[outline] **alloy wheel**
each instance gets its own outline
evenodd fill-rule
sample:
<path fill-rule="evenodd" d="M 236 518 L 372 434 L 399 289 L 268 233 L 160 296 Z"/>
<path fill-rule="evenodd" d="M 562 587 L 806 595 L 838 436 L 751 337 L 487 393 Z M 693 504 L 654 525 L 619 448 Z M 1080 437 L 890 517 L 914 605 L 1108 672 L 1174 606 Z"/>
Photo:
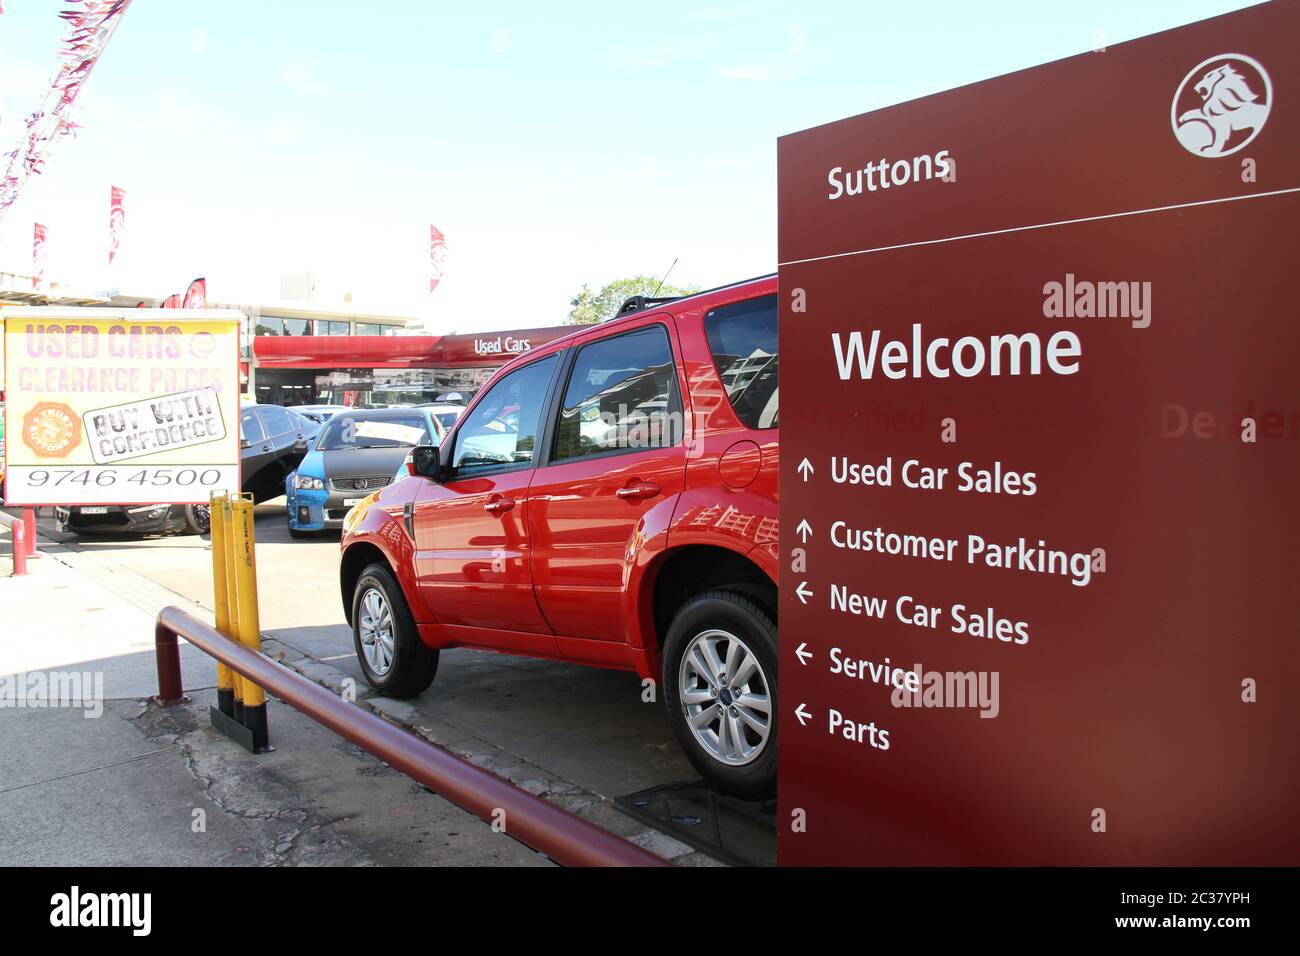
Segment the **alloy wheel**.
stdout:
<path fill-rule="evenodd" d="M 764 749 L 772 731 L 771 687 L 757 655 L 737 635 L 717 628 L 703 631 L 691 640 L 683 653 L 678 674 L 679 697 L 688 727 L 697 742 L 713 759 L 730 766 L 741 766 L 751 763 Z"/>
<path fill-rule="evenodd" d="M 386 598 L 380 589 L 373 587 L 366 589 L 361 599 L 358 626 L 360 639 L 367 665 L 374 676 L 381 678 L 391 669 L 395 653 L 392 613 Z"/>

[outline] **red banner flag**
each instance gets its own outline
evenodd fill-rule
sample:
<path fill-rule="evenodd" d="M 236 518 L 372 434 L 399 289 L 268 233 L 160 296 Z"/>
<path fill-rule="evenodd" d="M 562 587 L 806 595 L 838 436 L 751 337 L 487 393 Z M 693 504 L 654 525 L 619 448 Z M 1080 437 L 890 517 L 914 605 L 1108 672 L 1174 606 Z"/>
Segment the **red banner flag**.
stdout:
<path fill-rule="evenodd" d="M 164 309 L 181 307 L 182 297 L 180 294 L 175 294 L 165 298 L 159 307 Z"/>
<path fill-rule="evenodd" d="M 435 290 L 443 275 L 447 253 L 447 245 L 445 237 L 441 231 L 431 224 L 430 229 L 430 258 L 431 262 L 430 289 L 431 293 Z"/>
<path fill-rule="evenodd" d="M 46 226 L 39 223 L 34 223 L 33 242 L 33 260 L 32 289 L 39 289 L 43 285 L 46 263 L 46 253 L 45 249 L 46 237 Z"/>
<path fill-rule="evenodd" d="M 125 216 L 124 203 L 125 191 L 119 187 L 111 186 L 109 225 L 109 245 L 108 260 L 111 265 L 120 245 L 125 229 Z"/>
<path fill-rule="evenodd" d="M 71 115 L 78 96 L 107 43 L 116 29 L 130 0 L 70 0 L 80 8 L 61 11 L 57 15 L 68 24 L 58 52 L 63 64 L 44 94 L 41 105 L 25 118 L 25 133 L 16 146 L 0 156 L 5 161 L 0 173 L 0 219 L 13 204 L 31 175 L 39 174 L 55 141 L 73 134 L 79 125 Z"/>
<path fill-rule="evenodd" d="M 182 308 L 193 309 L 206 309 L 206 279 L 201 277 L 194 280 L 188 288 L 183 300 Z"/>

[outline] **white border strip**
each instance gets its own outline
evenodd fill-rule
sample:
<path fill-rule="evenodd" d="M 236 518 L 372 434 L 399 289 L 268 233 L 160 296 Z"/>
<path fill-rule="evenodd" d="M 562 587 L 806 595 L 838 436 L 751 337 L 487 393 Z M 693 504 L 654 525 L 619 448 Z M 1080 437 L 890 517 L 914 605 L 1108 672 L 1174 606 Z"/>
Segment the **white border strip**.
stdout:
<path fill-rule="evenodd" d="M 808 258 L 779 262 L 778 266 L 788 266 L 829 260 L 878 252 L 918 247 L 1019 232 L 1051 228 L 1066 225 L 1113 219 L 1159 212 L 1252 199 L 1276 196 L 1300 192 L 1300 186 L 1273 191 L 1214 199 L 1058 221 L 1014 227 L 942 238 L 917 241 Z"/>

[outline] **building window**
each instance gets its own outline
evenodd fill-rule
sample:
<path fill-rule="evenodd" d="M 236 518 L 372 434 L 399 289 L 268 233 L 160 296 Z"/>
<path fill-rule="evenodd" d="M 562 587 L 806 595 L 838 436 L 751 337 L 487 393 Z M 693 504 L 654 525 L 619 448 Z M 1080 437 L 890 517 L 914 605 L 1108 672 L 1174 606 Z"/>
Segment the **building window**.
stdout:
<path fill-rule="evenodd" d="M 324 320 L 315 320 L 315 334 L 319 336 L 330 335 L 345 335 L 349 334 L 349 323 L 346 321 Z"/>
<path fill-rule="evenodd" d="M 293 319 L 287 318 L 283 320 L 284 330 L 283 334 L 293 336 L 304 336 L 310 334 L 310 320 L 304 319 Z"/>
<path fill-rule="evenodd" d="M 284 327 L 283 320 L 275 317 L 259 316 L 256 321 L 255 334 L 259 336 L 266 335 L 284 335 Z"/>
<path fill-rule="evenodd" d="M 358 322 L 355 326 L 355 334 L 360 335 L 383 335 L 382 326 L 376 323 L 364 323 Z"/>

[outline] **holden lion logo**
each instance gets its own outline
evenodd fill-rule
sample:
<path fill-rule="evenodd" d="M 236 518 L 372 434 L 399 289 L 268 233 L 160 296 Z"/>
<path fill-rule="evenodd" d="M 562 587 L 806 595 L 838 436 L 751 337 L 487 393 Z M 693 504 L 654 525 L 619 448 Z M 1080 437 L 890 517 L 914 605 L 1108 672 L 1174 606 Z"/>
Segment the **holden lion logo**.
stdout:
<path fill-rule="evenodd" d="M 1226 156 L 1239 151 L 1256 137 L 1266 122 L 1273 102 L 1272 86 L 1268 74 L 1257 61 L 1241 54 L 1224 54 L 1205 60 L 1190 71 L 1179 86 L 1171 108 L 1171 121 L 1174 133 L 1180 144 L 1194 155 L 1212 158 Z"/>

